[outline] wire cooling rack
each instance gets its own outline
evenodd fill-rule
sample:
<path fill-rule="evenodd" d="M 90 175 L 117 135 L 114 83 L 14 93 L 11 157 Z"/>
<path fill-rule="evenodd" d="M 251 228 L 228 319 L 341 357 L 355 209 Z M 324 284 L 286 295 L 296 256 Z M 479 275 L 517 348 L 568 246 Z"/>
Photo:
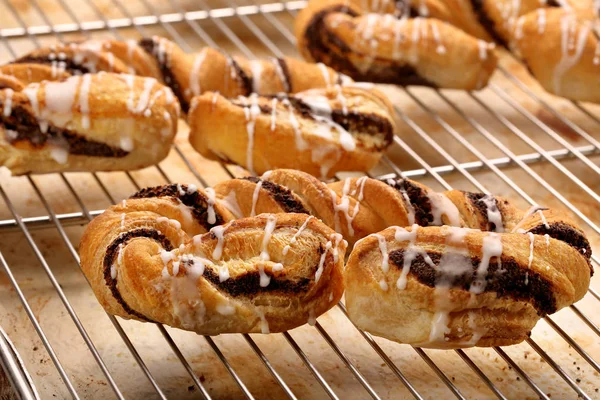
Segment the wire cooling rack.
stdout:
<path fill-rule="evenodd" d="M 246 171 L 201 159 L 186 143 L 183 122 L 172 154 L 158 166 L 130 173 L 59 174 L 37 177 L 11 177 L 0 173 L 0 233 L 0 322 L 16 346 L 3 336 L 0 348 L 0 363 L 21 398 L 51 397 L 184 398 L 437 398 L 600 398 L 600 329 L 598 281 L 596 277 L 583 301 L 541 321 L 525 343 L 507 348 L 431 351 L 388 342 L 352 327 L 342 303 L 319 320 L 314 327 L 305 326 L 279 335 L 227 335 L 223 337 L 203 337 L 161 326 L 122 320 L 103 313 L 78 268 L 79 257 L 76 249 L 83 227 L 90 219 L 142 186 L 194 181 L 206 187 L 223 179 L 243 175 Z M 401 176 L 417 179 L 437 189 L 459 188 L 509 196 L 523 206 L 540 203 L 564 208 L 584 227 L 595 249 L 600 250 L 599 140 L 600 108 L 551 97 L 541 92 L 518 62 L 506 54 L 488 89 L 474 93 L 417 88 L 383 88 L 395 104 L 401 133 L 372 176 L 381 177 Z M 94 37 L 125 39 L 159 34 L 173 40 L 189 53 L 207 45 L 249 57 L 296 55 L 292 20 L 305 1 L 263 2 L 184 0 L 86 0 L 76 3 L 63 0 L 1 1 L 0 8 L 0 63 L 31 50 L 57 41 Z M 600 258 L 592 256 L 596 268 Z"/>

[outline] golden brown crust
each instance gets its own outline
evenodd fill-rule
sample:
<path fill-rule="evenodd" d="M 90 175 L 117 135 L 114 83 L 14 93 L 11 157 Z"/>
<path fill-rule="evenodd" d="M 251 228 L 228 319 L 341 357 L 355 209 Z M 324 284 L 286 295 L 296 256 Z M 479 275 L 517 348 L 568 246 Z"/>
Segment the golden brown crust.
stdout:
<path fill-rule="evenodd" d="M 489 45 L 438 19 L 428 18 L 396 18 L 400 10 L 388 3 L 384 9 L 373 9 L 374 5 L 355 1 L 338 0 L 318 1 L 314 0 L 299 15 L 296 22 L 296 35 L 300 51 L 306 59 L 323 62 L 357 80 L 405 85 L 413 84 L 470 90 L 478 89 L 486 85 L 496 66 L 496 58 Z M 432 5 L 432 11 L 438 18 L 444 8 Z"/>
<path fill-rule="evenodd" d="M 424 347 L 449 348 L 516 344 L 524 340 L 540 317 L 574 303 L 583 297 L 589 285 L 590 277 L 589 261 L 576 250 L 564 242 L 550 238 L 547 243 L 542 235 L 529 235 L 518 233 L 502 233 L 497 236 L 497 243 L 501 243 L 502 264 L 498 268 L 496 252 L 486 267 L 484 259 L 493 250 L 488 242 L 492 236 L 479 230 L 452 229 L 447 227 L 413 227 L 406 230 L 399 228 L 389 228 L 376 235 L 372 235 L 357 243 L 350 257 L 345 271 L 346 303 L 350 317 L 358 327 L 392 340 Z M 385 252 L 390 258 L 388 271 L 382 269 L 382 254 L 380 238 L 385 241 Z M 476 290 L 477 270 L 484 272 L 486 288 L 481 291 Z M 416 256 L 403 279 L 403 260 L 410 255 Z M 423 258 L 424 253 L 432 258 L 436 268 L 428 268 Z M 416 239 L 407 239 L 416 228 Z M 400 240 L 394 239 L 398 229 L 400 233 Z M 465 235 L 458 241 L 451 238 Z"/>
<path fill-rule="evenodd" d="M 574 100 L 600 102 L 597 74 L 600 33 L 598 18 L 600 11 L 592 0 L 573 1 L 503 0 L 426 0 L 415 2 L 388 2 L 349 0 L 314 0 L 299 14 L 296 24 L 296 34 L 300 51 L 306 59 L 320 60 L 356 79 L 385 83 L 412 84 L 469 89 L 485 86 L 496 64 L 496 59 L 477 38 L 496 43 L 509 49 L 526 64 L 533 75 L 548 92 Z"/>
<path fill-rule="evenodd" d="M 121 204 L 112 207 L 90 223 L 84 234 L 80 245 L 81 265 L 99 301 L 108 312 L 126 318 L 158 322 L 208 335 L 227 333 L 282 332 L 311 321 L 338 303 L 343 291 L 342 269 L 346 245 L 342 238 L 315 218 L 300 214 L 268 214 L 237 220 L 215 227 L 209 233 L 197 234 L 206 231 L 198 211 L 211 195 L 188 186 L 144 190 Z M 221 222 L 231 220 L 232 215 L 218 204 L 212 204 Z M 189 207 L 190 201 L 196 201 L 195 207 Z"/>
<path fill-rule="evenodd" d="M 191 145 L 204 156 L 238 164 L 251 171 L 261 174 L 274 168 L 293 168 L 319 176 L 330 177 L 338 171 L 367 171 L 377 164 L 385 148 L 391 143 L 395 125 L 392 115 L 392 108 L 388 101 L 377 91 L 353 87 L 337 87 L 325 89 L 316 89 L 288 97 L 267 97 L 254 95 L 229 100 L 216 93 L 208 93 L 195 97 L 188 116 Z"/>
<path fill-rule="evenodd" d="M 161 37 L 155 36 L 138 41 L 93 40 L 76 43 L 66 43 L 38 49 L 1 68 L 17 68 L 26 82 L 38 82 L 44 79 L 56 79 L 65 75 L 99 71 L 134 74 L 158 79 L 171 88 L 181 103 L 182 108 L 186 113 L 193 97 L 209 91 L 218 92 L 229 98 L 256 92 L 262 95 L 273 95 L 279 93 L 294 93 L 351 81 L 348 77 L 343 77 L 332 69 L 322 65 L 311 64 L 291 58 L 258 60 L 250 61 L 242 57 L 232 57 L 219 50 L 207 47 L 194 54 L 187 54 L 173 42 Z M 30 75 L 28 68 L 35 74 Z M 27 78 L 23 72 L 29 73 Z"/>
<path fill-rule="evenodd" d="M 434 193 L 409 181 L 389 181 L 390 186 L 407 192 L 412 209 L 405 209 L 417 223 L 410 228 L 392 227 L 367 237 L 355 245 L 345 270 L 346 302 L 350 317 L 358 327 L 389 339 L 422 347 L 449 348 L 516 344 L 524 340 L 540 317 L 552 313 L 581 299 L 589 286 L 592 270 L 590 262 L 591 248 L 582 230 L 563 213 L 540 207 L 533 207 L 526 211 L 518 209 L 504 198 L 454 190 L 441 193 Z M 442 222 L 451 226 L 438 227 Z M 375 199 L 384 199 L 380 193 Z"/>
<path fill-rule="evenodd" d="M 518 19 L 514 29 L 511 33 L 511 45 L 514 51 L 520 56 L 531 72 L 539 82 L 548 92 L 574 100 L 595 102 L 600 104 L 600 83 L 598 76 L 600 69 L 600 26 L 597 18 L 591 18 L 588 11 L 573 13 L 557 8 L 527 14 Z M 543 14 L 543 21 L 539 18 Z"/>
<path fill-rule="evenodd" d="M 142 78 L 133 76 L 104 73 L 70 77 L 63 81 L 34 83 L 25 87 L 19 92 L 9 89 L 0 90 L 0 164 L 9 168 L 13 174 L 62 172 L 67 171 L 95 171 L 128 170 L 143 168 L 157 163 L 167 155 L 176 132 L 179 106 L 170 89 L 162 85 L 152 78 Z"/>

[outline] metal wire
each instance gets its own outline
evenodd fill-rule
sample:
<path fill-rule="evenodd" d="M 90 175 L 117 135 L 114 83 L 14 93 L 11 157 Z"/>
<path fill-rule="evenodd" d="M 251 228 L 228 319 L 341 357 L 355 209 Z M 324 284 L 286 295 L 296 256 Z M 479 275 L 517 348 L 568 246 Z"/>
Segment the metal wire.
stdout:
<path fill-rule="evenodd" d="M 436 91 L 437 95 L 489 142 L 507 156 L 490 160 L 409 89 L 404 91 L 415 103 L 457 141 L 480 160 L 463 164 L 455 159 L 418 124 L 397 107 L 398 115 L 419 137 L 447 161 L 449 165 L 431 166 L 399 136 L 394 139 L 395 143 L 421 165 L 420 169 L 403 171 L 385 156 L 384 161 L 397 176 L 410 177 L 431 176 L 447 189 L 452 188 L 441 175 L 458 172 L 480 191 L 489 193 L 486 187 L 471 173 L 484 169 L 492 171 L 532 205 L 536 201 L 505 174 L 504 169 L 511 166 L 518 166 L 545 188 L 596 232 L 600 234 L 600 229 L 595 223 L 528 166 L 537 163 L 550 163 L 599 204 L 600 196 L 558 161 L 570 159 L 580 161 L 595 173 L 600 175 L 600 169 L 588 156 L 599 154 L 599 142 L 587 132 L 542 100 L 511 73 L 501 68 L 501 73 L 513 84 L 544 107 L 591 145 L 574 147 L 549 126 L 526 109 L 502 87 L 492 84 L 491 91 L 564 148 L 546 151 L 511 122 L 493 109 L 475 93 L 469 94 L 478 104 L 516 136 L 534 149 L 535 153 L 516 155 L 500 142 L 483 126 L 470 117 L 441 91 Z M 254 54 L 234 32 L 226 21 L 229 17 L 238 18 L 263 45 L 276 56 L 283 56 L 282 52 L 266 33 L 257 26 L 251 16 L 261 15 L 290 43 L 294 42 L 294 36 L 276 16 L 284 10 L 292 14 L 306 5 L 304 1 L 240 6 L 233 0 L 227 0 L 229 7 L 210 10 L 203 0 L 196 1 L 203 10 L 185 12 L 178 0 L 168 0 L 176 12 L 159 15 L 148 1 L 141 0 L 149 15 L 133 16 L 119 0 L 112 1 L 126 18 L 108 20 L 91 0 L 86 0 L 99 19 L 95 21 L 81 21 L 63 0 L 57 0 L 74 23 L 53 25 L 35 0 L 32 4 L 46 25 L 28 27 L 8 0 L 3 0 L 21 27 L 0 29 L 0 39 L 11 54 L 15 55 L 8 38 L 27 37 L 37 46 L 39 35 L 55 34 L 60 40 L 62 33 L 82 32 L 86 35 L 93 31 L 110 30 L 117 39 L 121 37 L 118 28 L 133 27 L 143 36 L 147 26 L 160 26 L 186 51 L 194 50 L 175 28 L 172 23 L 186 23 L 204 43 L 216 48 L 217 44 L 198 21 L 210 21 L 247 57 L 254 58 Z M 48 275 L 58 294 L 117 397 L 122 397 L 121 393 L 59 285 L 29 231 L 54 226 L 77 263 L 79 258 L 63 227 L 88 221 L 102 210 L 88 211 L 65 175 L 60 174 L 61 178 L 80 207 L 81 212 L 56 215 L 31 177 L 29 182 L 47 210 L 47 215 L 24 218 L 19 217 L 1 185 L 0 194 L 15 218 L 0 221 L 0 231 L 18 230 L 22 232 Z M 66 386 L 73 397 L 78 398 L 76 391 L 28 304 L 1 252 L 0 262 Z M 379 398 L 379 394 L 323 327 L 317 322 L 316 329 L 372 398 Z M 289 333 L 283 333 L 286 340 L 331 399 L 338 399 L 337 394 Z M 357 330 L 416 399 L 422 397 L 401 371 L 368 333 Z M 591 398 L 532 338 L 528 343 L 580 397 Z M 204 398 L 211 398 L 185 357 L 164 327 L 158 325 L 159 330 L 190 376 Z M 249 335 L 244 335 L 245 340 L 289 398 L 296 397 L 265 355 Z M 116 319 L 108 316 L 161 399 L 165 396 Z M 204 338 L 221 361 L 245 397 L 250 399 L 254 397 L 214 341 L 209 337 Z M 599 373 L 600 365 L 573 339 L 551 319 L 547 318 L 547 323 Z M 465 398 L 456 386 L 423 350 L 416 348 L 417 353 L 457 398 Z M 500 400 L 506 398 L 477 365 L 461 349 L 457 354 Z M 549 398 L 539 386 L 499 347 L 495 351 L 511 366 L 540 398 Z M 204 187 L 207 183 L 178 145 L 174 150 L 189 170 Z M 575 305 L 570 308 L 595 334 L 600 335 L 600 329 Z M 110 202 L 115 202 L 108 188 L 97 175 L 93 173 L 93 178 Z M 600 119 L 576 102 L 574 106 L 600 124 Z M 165 182 L 172 182 L 162 167 L 157 166 L 159 174 Z M 136 188 L 141 187 L 132 175 L 127 173 L 127 177 Z M 597 291 L 589 290 L 593 297 L 600 301 Z M 233 177 L 230 170 L 223 165 L 225 173 Z M 345 307 L 340 303 L 341 309 L 346 316 Z"/>

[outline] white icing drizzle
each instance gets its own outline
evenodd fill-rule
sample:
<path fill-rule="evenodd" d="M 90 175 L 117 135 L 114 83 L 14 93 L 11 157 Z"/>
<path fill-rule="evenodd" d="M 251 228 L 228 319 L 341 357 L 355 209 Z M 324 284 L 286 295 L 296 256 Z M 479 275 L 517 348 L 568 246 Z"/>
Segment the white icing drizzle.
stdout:
<path fill-rule="evenodd" d="M 221 265 L 223 266 L 219 266 L 219 279 L 221 283 L 229 279 L 230 277 L 229 270 L 227 266 L 225 265 Z"/>
<path fill-rule="evenodd" d="M 537 10 L 538 16 L 537 14 L 538 32 L 539 34 L 543 34 L 545 32 L 547 19 L 546 18 L 546 9 L 544 8 L 540 8 Z"/>
<path fill-rule="evenodd" d="M 82 76 L 82 81 L 79 92 L 79 102 L 80 110 L 82 114 L 82 126 L 85 130 L 90 128 L 90 122 L 89 111 L 90 113 L 89 104 L 89 92 L 92 78 L 92 74 L 86 74 Z"/>
<path fill-rule="evenodd" d="M 404 255 L 403 266 L 401 274 L 396 283 L 396 287 L 401 290 L 405 290 L 407 283 L 407 278 L 412 263 L 418 254 L 422 255 L 426 263 L 435 268 L 435 266 L 428 254 L 415 244 L 419 227 L 415 223 L 412 227 L 411 231 L 400 227 L 396 227 L 394 239 L 398 242 L 405 241 L 409 241 L 409 244 L 406 248 Z"/>
<path fill-rule="evenodd" d="M 66 164 L 68 160 L 69 153 L 67 149 L 66 148 L 59 145 L 60 146 L 52 146 L 50 150 L 50 155 L 53 160 L 60 164 Z"/>
<path fill-rule="evenodd" d="M 599 40 L 596 45 L 595 52 L 594 51 L 593 65 L 600 65 L 600 40 Z"/>
<path fill-rule="evenodd" d="M 262 62 L 258 60 L 253 60 L 249 63 L 252 76 L 252 89 L 253 93 L 260 93 L 261 81 L 262 76 L 263 68 Z"/>
<path fill-rule="evenodd" d="M 483 239 L 482 252 L 482 257 L 479 265 L 476 271 L 476 276 L 470 287 L 470 292 L 476 294 L 483 293 L 487 284 L 487 275 L 491 258 L 496 256 L 498 259 L 498 264 L 501 265 L 501 258 L 503 250 L 501 236 L 496 233 L 491 232 Z"/>
<path fill-rule="evenodd" d="M 187 90 L 189 92 L 190 89 L 193 95 L 201 95 L 200 75 L 200 71 L 205 60 L 207 52 L 205 47 L 200 53 L 195 56 L 192 69 L 190 73 L 189 80 L 189 87 L 191 88 Z"/>
<path fill-rule="evenodd" d="M 527 234 L 529 238 L 530 242 L 530 251 L 528 261 L 528 269 L 530 269 L 532 265 L 534 254 L 534 246 L 535 236 L 533 233 L 529 232 Z"/>
<path fill-rule="evenodd" d="M 448 326 L 450 319 L 448 311 L 438 310 L 435 311 L 433 316 L 429 339 L 430 342 L 435 343 L 443 342 L 445 339 L 445 335 L 450 333 L 450 329 Z"/>
<path fill-rule="evenodd" d="M 387 283 L 384 278 L 382 278 L 379 283 L 380 288 L 384 291 L 388 291 L 389 289 L 389 287 Z"/>
<path fill-rule="evenodd" d="M 255 216 L 256 214 L 256 207 L 260 193 L 260 190 L 262 186 L 263 182 L 263 180 L 267 180 L 271 174 L 273 172 L 271 171 L 266 171 L 261 177 L 259 181 L 258 181 L 254 190 L 252 200 L 252 204 L 250 216 Z"/>
<path fill-rule="evenodd" d="M 436 280 L 434 290 L 434 301 L 435 309 L 432 320 L 429 338 L 429 342 L 436 343 L 447 341 L 446 334 L 450 333 L 449 325 L 452 302 L 450 295 L 450 291 L 453 287 L 455 278 L 462 275 L 467 274 L 472 271 L 472 266 L 470 260 L 469 253 L 465 245 L 465 237 L 469 230 L 464 228 L 452 227 L 445 228 L 446 235 L 445 242 L 446 247 L 437 267 L 434 267 L 440 275 Z"/>
<path fill-rule="evenodd" d="M 407 212 L 407 216 L 408 224 L 410 225 L 414 225 L 415 223 L 415 210 L 411 202 L 407 192 L 404 186 L 403 186 L 399 189 L 403 198 L 405 207 Z M 388 185 L 394 187 L 396 182 L 392 179 L 391 178 L 387 180 Z"/>
<path fill-rule="evenodd" d="M 324 264 L 328 251 L 332 250 L 333 257 L 335 262 L 337 263 L 339 258 L 338 249 L 339 243 L 344 239 L 341 235 L 336 233 L 331 235 L 329 240 L 326 244 L 325 249 L 321 255 L 317 270 L 315 274 L 315 284 L 318 282 L 323 272 Z"/>
<path fill-rule="evenodd" d="M 482 61 L 486 60 L 488 56 L 487 52 L 488 48 L 488 43 L 482 40 L 478 40 L 479 56 L 480 60 L 482 60 Z"/>
<path fill-rule="evenodd" d="M 222 255 L 224 242 L 224 232 L 226 228 L 225 226 L 220 225 L 212 228 L 211 228 L 210 232 L 215 236 L 217 240 L 217 244 L 214 249 L 212 254 L 212 258 L 216 260 L 220 260 Z"/>
<path fill-rule="evenodd" d="M 254 138 L 256 119 L 260 113 L 260 108 L 258 104 L 258 96 L 255 92 L 250 95 L 250 106 L 245 106 L 244 109 L 245 114 L 247 123 L 246 127 L 248 136 L 247 152 L 246 157 L 246 162 L 248 170 L 252 173 L 254 173 L 253 162 L 253 154 Z"/>
<path fill-rule="evenodd" d="M 283 248 L 282 253 L 285 256 L 289 252 L 290 246 L 296 243 L 297 239 L 302 233 L 306 228 L 309 222 L 312 218 L 315 218 L 313 216 L 309 216 L 298 230 L 294 235 L 288 244 Z"/>
<path fill-rule="evenodd" d="M 132 138 L 128 136 L 123 136 L 121 137 L 120 138 L 120 148 L 125 151 L 130 152 L 134 149 L 134 144 Z"/>
<path fill-rule="evenodd" d="M 475 317 L 476 314 L 471 310 L 468 314 L 468 327 L 471 329 L 472 333 L 471 339 L 463 343 L 467 346 L 475 346 L 482 337 L 487 333 L 487 329 L 476 326 Z"/>
<path fill-rule="evenodd" d="M 525 21 L 525 17 L 523 16 L 522 16 L 517 19 L 515 30 L 515 38 L 518 40 L 522 39 L 524 37 L 523 26 Z"/>
<path fill-rule="evenodd" d="M 549 229 L 550 227 L 543 213 L 543 210 L 537 210 L 543 223 L 546 229 Z"/>
<path fill-rule="evenodd" d="M 194 184 L 188 184 L 186 193 L 189 195 L 191 195 L 198 191 L 198 187 Z M 207 189 L 209 189 L 208 187 Z M 214 205 L 214 202 L 213 203 Z"/>
<path fill-rule="evenodd" d="M 343 95 L 342 86 L 338 85 L 336 85 L 337 93 L 336 98 L 340 103 L 342 107 L 342 111 L 343 115 L 348 115 L 348 111 L 347 100 L 345 96 Z"/>
<path fill-rule="evenodd" d="M 282 100 L 282 104 L 288 107 L 289 111 L 289 121 L 294 131 L 295 135 L 295 142 L 297 150 L 302 151 L 308 149 L 308 143 L 303 139 L 302 134 L 299 123 L 295 115 L 293 106 L 287 98 Z"/>
<path fill-rule="evenodd" d="M 578 63 L 581 58 L 591 28 L 589 24 L 582 24 L 577 35 L 577 20 L 573 14 L 566 14 L 560 19 L 561 33 L 561 48 L 562 54 L 559 62 L 554 69 L 553 78 L 553 88 L 556 94 L 561 94 L 562 80 L 565 73 Z"/>
<path fill-rule="evenodd" d="M 445 46 L 442 42 L 438 27 L 436 22 L 431 22 L 430 25 L 432 30 L 432 34 L 437 46 L 436 47 L 436 52 L 439 54 L 446 54 L 447 50 Z"/>
<path fill-rule="evenodd" d="M 261 311 L 257 311 L 258 314 L 260 319 L 260 323 L 261 333 L 265 334 L 269 334 L 270 332 L 268 321 L 267 321 L 263 312 Z"/>
<path fill-rule="evenodd" d="M 125 223 L 126 215 L 127 214 L 123 213 L 121 215 L 121 222 L 120 226 L 121 230 L 125 229 Z"/>
<path fill-rule="evenodd" d="M 495 232 L 504 232 L 504 228 L 503 224 L 502 215 L 498 207 L 494 196 L 490 195 L 484 195 L 479 201 L 483 202 L 486 207 L 487 213 L 487 218 L 489 222 L 495 224 Z"/>
<path fill-rule="evenodd" d="M 118 251 L 117 260 L 116 264 L 112 264 L 110 269 L 111 277 L 114 281 L 117 277 L 118 271 L 118 267 L 121 266 L 123 258 L 123 245 L 122 242 L 119 246 Z"/>
<path fill-rule="evenodd" d="M 382 258 L 381 264 L 381 268 L 383 273 L 387 273 L 389 270 L 389 261 L 387 249 L 387 245 L 385 237 L 379 234 L 372 235 L 378 239 L 379 248 Z"/>
<path fill-rule="evenodd" d="M 240 208 L 237 200 L 235 191 L 230 191 L 225 198 L 221 199 L 220 200 L 225 207 L 233 214 L 236 219 L 242 218 L 243 214 Z"/>
<path fill-rule="evenodd" d="M 207 213 L 207 223 L 212 224 L 216 223 L 216 215 L 214 207 L 216 201 L 215 196 L 215 192 L 213 188 L 209 187 L 205 188 L 205 190 L 207 197 L 207 206 L 208 204 Z M 189 186 L 188 188 L 188 193 L 189 191 Z"/>
<path fill-rule="evenodd" d="M 544 237 L 546 242 L 547 248 L 550 246 L 550 238 L 549 234 L 545 234 Z"/>
<path fill-rule="evenodd" d="M 266 222 L 265 231 L 261 247 L 261 251 L 260 256 L 261 260 L 266 261 L 270 261 L 270 256 L 267 249 L 273 232 L 276 226 L 277 218 L 273 215 L 269 215 Z M 269 285 L 271 278 L 264 271 L 264 266 L 262 263 L 259 267 L 260 281 L 260 286 L 265 287 Z"/>
<path fill-rule="evenodd" d="M 341 229 L 338 212 L 341 212 L 344 216 L 346 220 L 348 233 L 350 236 L 354 236 L 354 229 L 352 223 L 359 211 L 360 201 L 357 201 L 353 209 L 353 214 L 350 213 L 350 198 L 348 195 L 350 192 L 351 178 L 346 178 L 342 191 L 342 195 L 340 198 L 340 204 L 337 203 L 337 193 L 331 189 L 330 190 L 332 200 L 332 204 L 334 212 L 334 223 L 336 232 L 341 233 Z M 357 183 L 357 190 L 360 183 L 361 187 L 359 197 L 362 197 L 362 189 L 364 186 L 364 179 L 361 184 L 358 180 Z"/>
<path fill-rule="evenodd" d="M 26 95 L 32 108 L 34 115 L 38 118 L 38 122 L 40 127 L 40 129 L 43 133 L 47 133 L 48 124 L 44 121 L 39 119 L 40 115 L 40 111 L 38 98 L 39 84 L 35 83 L 36 84 L 31 84 L 26 87 L 21 92 Z"/>
<path fill-rule="evenodd" d="M 234 315 L 236 311 L 235 307 L 229 304 L 225 303 L 218 303 L 216 306 L 216 311 L 221 315 L 227 316 Z"/>
<path fill-rule="evenodd" d="M 435 225 L 439 226 L 443 224 L 442 217 L 446 215 L 449 225 L 456 226 L 460 226 L 460 215 L 458 210 L 454 204 L 443 193 L 431 192 L 433 191 L 427 193 L 431 206 L 431 211 L 433 218 L 432 225 Z"/>
<path fill-rule="evenodd" d="M 12 112 L 12 99 L 14 92 L 12 89 L 8 88 L 4 90 L 5 97 L 3 107 L 3 116 L 6 117 L 10 116 Z"/>
<path fill-rule="evenodd" d="M 331 79 L 328 68 L 322 63 L 317 63 L 317 65 L 319 68 L 323 76 L 326 86 L 326 87 L 330 87 L 332 83 L 331 84 Z"/>
<path fill-rule="evenodd" d="M 277 107 L 278 100 L 277 98 L 273 98 L 271 102 L 271 110 L 272 108 L 271 115 L 271 127 L 270 125 L 271 131 L 275 131 L 276 125 L 277 111 L 276 107 Z"/>

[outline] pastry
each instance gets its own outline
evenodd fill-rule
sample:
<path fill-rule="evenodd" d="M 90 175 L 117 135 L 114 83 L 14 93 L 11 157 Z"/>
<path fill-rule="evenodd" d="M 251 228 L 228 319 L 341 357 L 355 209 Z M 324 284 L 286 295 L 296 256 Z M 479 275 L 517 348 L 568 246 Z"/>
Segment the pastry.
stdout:
<path fill-rule="evenodd" d="M 312 0 L 298 16 L 295 29 L 299 50 L 307 60 L 322 62 L 358 81 L 407 85 L 419 85 L 470 90 L 479 89 L 486 85 L 496 66 L 497 59 L 492 51 L 493 45 L 471 36 L 454 26 L 435 18 L 414 17 L 419 7 L 408 7 L 409 2 L 389 2 L 334 0 Z M 445 10 L 444 6 L 435 8 Z M 451 13 L 446 13 L 450 19 Z"/>
<path fill-rule="evenodd" d="M 171 90 L 152 78 L 103 73 L 72 76 L 58 82 L 48 81 L 30 84 L 24 87 L 19 84 L 0 89 L 0 166 L 6 166 L 15 174 L 64 172 L 71 171 L 105 171 L 138 169 L 156 164 L 168 155 L 176 130 L 180 107 Z"/>
<path fill-rule="evenodd" d="M 231 221 L 235 217 L 214 198 L 214 192 L 201 190 L 189 185 L 172 185 L 141 191 L 128 200 L 112 207 L 90 223 L 84 234 L 80 245 L 81 265 L 99 301 L 109 313 L 141 321 L 157 322 L 207 335 L 226 333 L 265 333 L 286 331 L 313 320 L 338 303 L 343 291 L 342 271 L 346 244 L 341 237 L 314 217 L 302 214 L 267 214 Z"/>
<path fill-rule="evenodd" d="M 545 90 L 551 93 L 574 100 L 600 103 L 600 20 L 591 16 L 589 11 L 569 11 L 559 8 L 541 8 L 534 12 L 528 13 L 517 19 L 510 43 L 511 48 L 521 59 Z"/>
<path fill-rule="evenodd" d="M 591 0 L 570 0 L 550 1 L 528 0 L 424 0 L 393 2 L 370 0 L 312 0 L 299 15 L 296 24 L 296 33 L 300 50 L 305 58 L 323 62 L 356 79 L 383 83 L 416 84 L 452 88 L 472 89 L 484 86 L 496 63 L 495 57 L 488 52 L 492 48 L 483 42 L 492 40 L 508 49 L 519 57 L 542 86 L 551 93 L 574 100 L 600 102 L 598 72 L 600 65 L 600 26 L 598 5 Z M 480 60 L 474 58 L 477 48 L 481 49 Z"/>
<path fill-rule="evenodd" d="M 194 98 L 188 117 L 191 145 L 204 156 L 238 164 L 253 172 L 261 174 L 273 168 L 293 168 L 324 177 L 330 177 L 338 171 L 368 171 L 377 164 L 383 152 L 392 141 L 395 128 L 392 105 L 379 91 L 356 86 L 336 86 L 325 89 L 315 89 L 288 96 L 260 96 L 253 94 L 247 97 L 228 99 L 216 93 L 209 92 Z"/>
<path fill-rule="evenodd" d="M 38 49 L 16 60 L 4 67 L 22 64 L 28 66 L 42 65 L 46 67 L 46 80 L 49 71 L 55 74 L 77 74 L 100 71 L 135 74 L 159 79 L 171 88 L 180 102 L 183 111 L 187 113 L 192 97 L 208 91 L 218 92 L 227 97 L 247 96 L 254 92 L 263 95 L 273 95 L 279 93 L 294 93 L 351 81 L 322 64 L 310 64 L 291 58 L 277 58 L 250 61 L 241 57 L 232 57 L 219 50 L 207 47 L 194 54 L 187 54 L 174 43 L 164 38 L 156 36 L 135 41 L 93 40 L 79 43 L 67 43 Z"/>
<path fill-rule="evenodd" d="M 450 348 L 511 345 L 525 340 L 539 319 L 579 300 L 585 295 L 593 272 L 590 262 L 591 248 L 582 230 L 560 212 L 536 206 L 526 211 L 520 210 L 503 198 L 454 190 L 439 194 L 438 200 L 432 201 L 430 196 L 420 198 L 413 192 L 411 200 L 415 223 L 405 228 L 396 226 L 368 236 L 356 244 L 349 258 L 345 272 L 345 300 L 349 316 L 358 328 L 395 341 L 421 347 Z M 448 219 L 442 227 L 437 216 L 440 209 Z M 390 185 L 402 185 L 404 181 L 391 181 Z M 421 226 L 423 217 L 432 222 Z"/>

